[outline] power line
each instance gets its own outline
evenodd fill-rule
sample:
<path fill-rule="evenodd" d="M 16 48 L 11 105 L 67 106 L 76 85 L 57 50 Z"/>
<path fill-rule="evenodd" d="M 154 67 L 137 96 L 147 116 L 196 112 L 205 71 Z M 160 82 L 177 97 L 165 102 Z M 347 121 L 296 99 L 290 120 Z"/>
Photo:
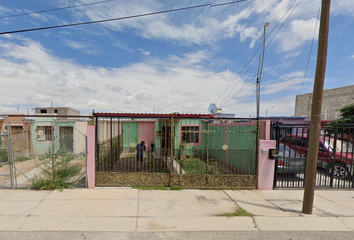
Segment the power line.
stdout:
<path fill-rule="evenodd" d="M 256 58 L 249 67 L 246 71 L 240 78 L 240 79 L 229 93 L 220 105 L 220 107 L 222 107 L 230 100 L 229 98 L 226 102 L 227 96 L 231 95 L 230 94 L 236 87 L 240 81 L 246 74 L 251 68 L 257 60 L 257 58 Z M 235 96 L 234 94 L 231 98 Z"/>
<path fill-rule="evenodd" d="M 299 0 L 299 1 L 296 5 L 292 10 L 285 20 L 281 25 L 280 27 L 272 38 L 268 43 L 265 48 L 267 49 L 270 44 L 274 39 L 279 32 L 282 28 L 286 22 L 292 14 L 297 7 L 301 1 L 302 0 Z"/>
<path fill-rule="evenodd" d="M 311 44 L 309 53 L 306 66 L 304 75 L 300 94 L 302 94 L 304 83 L 306 76 L 308 68 L 311 55 L 314 41 L 316 33 L 317 26 L 319 19 L 321 8 L 321 1 L 319 4 L 318 14 L 317 15 L 315 27 L 313 36 Z"/>
<path fill-rule="evenodd" d="M 238 91 L 230 98 L 224 103 L 224 105 L 228 102 L 242 90 L 250 81 L 251 83 L 251 80 L 255 79 L 257 75 L 256 73 L 254 76 L 247 81 L 244 85 L 245 86 L 243 86 L 238 90 L 240 91 Z"/>
<path fill-rule="evenodd" d="M 266 50 L 270 44 L 274 39 L 279 32 L 287 21 L 297 7 L 301 1 L 302 0 L 299 0 L 299 1 L 292 10 L 285 20 L 281 25 L 270 41 L 268 43 L 265 48 Z M 281 21 L 290 10 L 297 0 L 295 0 L 291 5 L 286 12 L 278 22 L 275 27 L 271 30 L 269 34 L 266 38 L 267 39 L 279 24 Z M 242 69 L 243 70 L 245 66 L 249 63 L 258 51 L 262 45 L 260 45 L 256 51 L 250 59 Z M 230 91 L 228 95 L 225 97 L 223 102 L 222 101 L 222 106 L 224 106 L 229 100 L 235 96 L 234 94 L 227 102 L 223 103 L 227 98 L 230 94 L 233 91 Z M 241 81 L 242 77 L 247 73 L 256 61 L 256 59 L 250 66 L 240 79 L 239 81 Z M 240 70 L 239 74 L 241 72 Z M 235 87 L 232 89 L 233 90 Z"/>
<path fill-rule="evenodd" d="M 0 19 L 9 18 L 13 17 L 29 15 L 34 14 L 49 12 L 54 11 L 63 10 L 67 9 L 80 7 L 85 6 L 94 5 L 109 2 L 118 1 L 116 0 L 103 0 L 105 1 L 94 2 L 83 4 L 70 6 L 57 8 L 51 9 L 42 10 L 29 12 L 17 14 L 10 15 L 4 16 L 0 16 Z"/>
<path fill-rule="evenodd" d="M 271 30 L 266 38 L 267 40 L 268 38 L 276 28 L 285 16 L 290 10 L 293 6 L 297 0 L 294 0 L 294 1 L 289 7 L 287 10 L 279 20 L 273 29 Z M 261 44 L 254 53 L 251 57 L 238 73 L 237 75 L 240 75 L 240 74 L 251 61 L 258 52 L 262 46 L 262 44 Z M 238 84 L 242 79 L 243 76 L 247 73 L 250 68 L 243 74 L 243 75 L 233 88 L 227 95 L 221 103 L 222 106 L 223 104 L 223 103 L 231 93 Z M 237 76 L 236 76 L 226 89 L 225 89 L 224 93 L 221 94 L 215 102 L 215 103 L 219 100 L 221 96 L 225 94 L 230 87 L 234 82 L 235 81 Z M 255 61 L 250 65 L 252 66 L 255 62 Z M 286 20 L 285 21 L 286 23 Z"/>
<path fill-rule="evenodd" d="M 210 7 L 221 6 L 228 5 L 236 3 L 244 2 L 245 1 L 249 1 L 247 0 L 241 0 L 237 1 L 227 2 L 224 3 L 214 4 Z"/>
<path fill-rule="evenodd" d="M 216 4 L 207 3 L 207 4 L 196 5 L 187 7 L 172 9 L 155 12 L 146 13 L 142 14 L 135 15 L 123 17 L 109 19 L 105 19 L 101 20 L 76 23 L 60 25 L 44 27 L 27 29 L 17 30 L 4 32 L 0 32 L 0 35 L 27 32 L 43 30 L 61 28 L 75 26 L 92 24 L 99 23 L 129 19 L 148 16 L 160 14 L 165 13 L 180 11 L 190 9 L 200 8 L 208 6 L 212 7 L 221 6 L 227 4 L 233 4 L 243 2 L 248 0 L 237 0 L 239 1 L 234 1 L 226 3 Z"/>

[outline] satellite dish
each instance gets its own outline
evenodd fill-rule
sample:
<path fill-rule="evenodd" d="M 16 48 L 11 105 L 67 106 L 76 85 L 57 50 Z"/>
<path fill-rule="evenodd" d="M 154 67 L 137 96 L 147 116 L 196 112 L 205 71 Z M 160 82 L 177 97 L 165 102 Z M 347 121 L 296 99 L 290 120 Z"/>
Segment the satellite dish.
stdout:
<path fill-rule="evenodd" d="M 217 113 L 217 108 L 216 104 L 212 103 L 211 103 L 208 108 L 208 110 L 209 114 L 214 115 L 218 114 Z"/>

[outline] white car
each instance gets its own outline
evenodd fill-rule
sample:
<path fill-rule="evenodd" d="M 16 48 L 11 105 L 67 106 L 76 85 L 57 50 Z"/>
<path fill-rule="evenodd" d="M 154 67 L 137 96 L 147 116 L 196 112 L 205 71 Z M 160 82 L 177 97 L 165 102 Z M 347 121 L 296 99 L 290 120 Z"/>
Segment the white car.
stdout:
<path fill-rule="evenodd" d="M 303 173 L 305 172 L 306 161 L 306 157 L 296 152 L 296 151 L 289 147 L 283 144 L 279 144 L 279 157 L 277 157 L 277 173 L 281 174 L 282 173 L 290 174 Z"/>

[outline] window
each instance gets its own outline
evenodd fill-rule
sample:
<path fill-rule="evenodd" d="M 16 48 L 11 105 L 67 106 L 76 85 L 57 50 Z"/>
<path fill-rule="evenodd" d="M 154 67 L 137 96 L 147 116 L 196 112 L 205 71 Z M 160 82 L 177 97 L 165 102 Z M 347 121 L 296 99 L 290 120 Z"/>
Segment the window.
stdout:
<path fill-rule="evenodd" d="M 56 109 L 55 108 L 54 113 L 58 113 L 58 110 Z"/>
<path fill-rule="evenodd" d="M 21 126 L 11 126 L 11 132 L 14 133 L 21 133 L 23 131 L 23 127 Z"/>
<path fill-rule="evenodd" d="M 291 141 L 292 140 L 292 136 L 288 136 L 288 135 L 284 137 L 280 140 L 280 142 L 285 143 L 287 143 Z"/>
<path fill-rule="evenodd" d="M 53 132 L 54 128 L 53 130 L 52 126 L 37 126 L 36 129 L 36 140 L 39 141 L 50 141 L 54 140 Z M 52 138 L 53 136 L 53 140 Z"/>
<path fill-rule="evenodd" d="M 47 113 L 47 110 L 46 109 L 42 109 L 41 108 L 40 113 Z"/>
<path fill-rule="evenodd" d="M 182 134 L 181 136 L 181 140 L 187 143 L 199 143 L 199 126 L 182 126 L 181 129 Z"/>
<path fill-rule="evenodd" d="M 308 143 L 308 139 L 306 138 L 297 138 L 293 143 L 298 146 L 301 147 L 307 147 Z"/>

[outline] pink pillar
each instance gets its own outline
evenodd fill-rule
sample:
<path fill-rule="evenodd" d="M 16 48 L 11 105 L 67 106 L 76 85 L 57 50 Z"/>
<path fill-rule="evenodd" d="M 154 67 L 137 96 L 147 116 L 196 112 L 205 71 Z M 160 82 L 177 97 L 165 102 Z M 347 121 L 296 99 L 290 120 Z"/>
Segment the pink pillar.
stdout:
<path fill-rule="evenodd" d="M 94 188 L 95 186 L 95 126 L 93 126 L 89 125 L 87 128 L 87 187 L 90 188 Z"/>
<path fill-rule="evenodd" d="M 274 140 L 260 140 L 259 143 L 259 150 L 258 155 L 259 153 L 258 164 L 258 180 L 257 189 L 260 190 L 273 190 L 274 172 L 275 164 L 275 160 L 271 160 L 267 157 L 269 157 L 268 153 L 270 148 L 275 148 L 276 146 L 276 141 Z"/>
<path fill-rule="evenodd" d="M 265 124 L 266 126 L 265 125 L 266 132 L 265 130 L 266 137 L 265 135 L 265 140 L 270 140 L 270 130 L 271 126 L 270 125 L 271 121 L 270 120 L 266 120 Z"/>

